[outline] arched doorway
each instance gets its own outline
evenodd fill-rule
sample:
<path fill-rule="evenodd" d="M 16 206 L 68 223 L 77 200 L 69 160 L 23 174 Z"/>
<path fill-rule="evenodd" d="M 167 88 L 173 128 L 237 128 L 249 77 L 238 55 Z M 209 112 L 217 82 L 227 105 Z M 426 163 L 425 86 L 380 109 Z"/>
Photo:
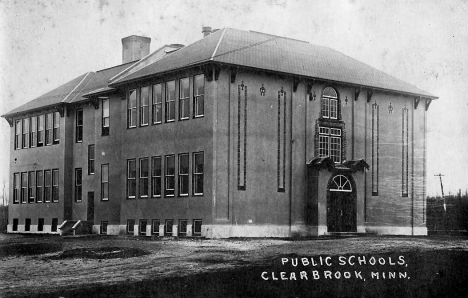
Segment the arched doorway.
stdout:
<path fill-rule="evenodd" d="M 350 175 L 342 174 L 334 174 L 329 180 L 327 188 L 327 224 L 328 232 L 357 232 L 356 223 L 356 192 L 354 179 Z"/>

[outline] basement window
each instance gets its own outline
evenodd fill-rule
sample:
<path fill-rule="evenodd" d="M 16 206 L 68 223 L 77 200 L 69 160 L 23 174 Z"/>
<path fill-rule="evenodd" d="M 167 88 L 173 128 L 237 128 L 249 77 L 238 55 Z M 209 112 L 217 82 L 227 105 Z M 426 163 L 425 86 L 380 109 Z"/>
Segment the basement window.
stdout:
<path fill-rule="evenodd" d="M 31 222 L 31 218 L 26 218 L 25 221 L 25 231 L 28 231 L 26 232 L 30 231 Z"/>
<path fill-rule="evenodd" d="M 107 235 L 108 231 L 108 221 L 101 221 L 100 230 L 100 234 Z"/>
<path fill-rule="evenodd" d="M 135 220 L 133 219 L 127 219 L 127 234 L 132 235 L 134 234 L 134 230 Z"/>
<path fill-rule="evenodd" d="M 52 218 L 51 232 L 57 232 L 58 220 L 58 218 Z"/>
<path fill-rule="evenodd" d="M 44 230 L 44 218 L 39 218 L 38 221 L 38 231 L 40 231 L 40 232 Z"/>
<path fill-rule="evenodd" d="M 12 227 L 12 231 L 18 231 L 18 218 L 14 218 L 13 221 Z"/>
<path fill-rule="evenodd" d="M 193 220 L 193 225 L 192 227 L 193 231 L 192 235 L 195 236 L 201 236 L 201 234 L 202 220 L 198 219 L 194 219 L 196 220 Z"/>
<path fill-rule="evenodd" d="M 187 235 L 187 220 L 183 219 L 184 220 L 179 220 L 178 232 L 178 236 L 181 237 L 186 237 Z"/>
<path fill-rule="evenodd" d="M 158 219 L 153 219 L 152 222 L 152 234 L 155 236 L 159 236 L 159 234 L 160 220 Z"/>
<path fill-rule="evenodd" d="M 144 236 L 146 235 L 147 221 L 146 219 L 140 219 L 139 224 L 139 234 L 140 236 Z"/>
<path fill-rule="evenodd" d="M 165 221 L 164 234 L 166 236 L 172 236 L 173 234 L 173 221 L 172 219 L 168 219 Z"/>

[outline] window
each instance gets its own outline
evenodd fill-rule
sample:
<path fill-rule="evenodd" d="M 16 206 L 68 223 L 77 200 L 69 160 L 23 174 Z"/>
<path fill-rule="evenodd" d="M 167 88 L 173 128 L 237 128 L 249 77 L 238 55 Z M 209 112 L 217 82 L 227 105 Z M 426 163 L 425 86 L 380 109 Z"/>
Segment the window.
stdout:
<path fill-rule="evenodd" d="M 153 219 L 152 222 L 152 234 L 156 236 L 159 236 L 159 232 L 160 220 L 158 219 Z"/>
<path fill-rule="evenodd" d="M 155 84 L 157 85 L 153 85 L 153 90 L 152 97 L 153 95 L 152 102 L 152 117 L 153 124 L 157 124 L 162 122 L 162 85 L 160 84 Z"/>
<path fill-rule="evenodd" d="M 52 218 L 51 232 L 57 232 L 58 220 L 58 218 Z"/>
<path fill-rule="evenodd" d="M 139 171 L 140 169 L 139 184 L 139 194 L 140 198 L 148 198 L 149 178 L 149 159 L 147 158 L 141 158 L 140 161 L 140 166 Z"/>
<path fill-rule="evenodd" d="M 29 139 L 30 147 L 36 147 L 37 137 L 37 118 L 38 117 L 34 116 L 30 118 L 30 132 Z"/>
<path fill-rule="evenodd" d="M 22 148 L 28 148 L 29 146 L 29 118 L 24 118 L 26 119 L 22 119 Z"/>
<path fill-rule="evenodd" d="M 30 218 L 26 218 L 25 221 L 25 231 L 30 231 L 31 221 L 31 219 Z"/>
<path fill-rule="evenodd" d="M 170 122 L 175 120 L 175 81 L 171 81 L 166 83 L 166 95 L 165 110 L 166 122 Z"/>
<path fill-rule="evenodd" d="M 187 220 L 183 219 L 184 220 L 179 220 L 178 232 L 178 236 L 180 237 L 184 237 L 187 236 Z"/>
<path fill-rule="evenodd" d="M 109 200 L 109 165 L 107 164 L 102 164 L 101 167 L 101 200 L 105 201 Z"/>
<path fill-rule="evenodd" d="M 13 225 L 12 230 L 14 231 L 18 231 L 18 218 L 14 218 L 13 221 Z"/>
<path fill-rule="evenodd" d="M 21 139 L 21 120 L 16 120 L 15 123 L 15 144 L 14 142 L 15 149 L 21 149 L 21 143 L 20 145 Z"/>
<path fill-rule="evenodd" d="M 133 235 L 134 234 L 134 230 L 135 220 L 133 219 L 127 219 L 127 234 Z"/>
<path fill-rule="evenodd" d="M 44 173 L 44 202 L 48 203 L 51 199 L 51 171 L 49 170 L 45 170 Z"/>
<path fill-rule="evenodd" d="M 60 116 L 59 112 L 55 112 L 53 116 L 54 117 L 53 124 L 53 144 L 59 144 L 60 136 Z"/>
<path fill-rule="evenodd" d="M 336 163 L 341 163 L 341 129 L 335 128 L 325 127 L 319 126 L 319 157 L 329 157 Z"/>
<path fill-rule="evenodd" d="M 76 168 L 75 171 L 75 202 L 81 202 L 82 200 L 82 169 L 80 168 Z"/>
<path fill-rule="evenodd" d="M 39 115 L 37 118 L 37 146 L 39 147 L 43 146 L 44 142 L 44 115 Z"/>
<path fill-rule="evenodd" d="M 130 90 L 129 93 L 127 103 L 127 127 L 130 128 L 136 127 L 136 116 L 137 118 L 136 109 L 136 89 L 132 90 Z"/>
<path fill-rule="evenodd" d="M 147 221 L 146 219 L 140 219 L 139 224 L 139 235 L 146 235 Z"/>
<path fill-rule="evenodd" d="M 171 219 L 169 219 L 165 221 L 164 234 L 166 236 L 172 236 L 173 234 L 173 220 Z"/>
<path fill-rule="evenodd" d="M 105 136 L 109 135 L 110 118 L 109 117 L 109 100 L 107 99 L 103 99 L 102 102 L 102 135 Z"/>
<path fill-rule="evenodd" d="M 52 142 L 53 135 L 52 137 L 53 119 L 53 113 L 48 113 L 47 115 L 46 113 L 45 132 L 45 137 L 46 145 L 52 145 L 53 141 Z"/>
<path fill-rule="evenodd" d="M 38 221 L 38 226 L 37 230 L 39 231 L 43 231 L 44 229 L 44 218 L 39 218 Z"/>
<path fill-rule="evenodd" d="M 22 172 L 21 175 L 21 203 L 27 203 L 27 193 L 28 181 L 28 177 L 26 172 Z"/>
<path fill-rule="evenodd" d="M 94 144 L 88 146 L 88 174 L 94 174 L 95 154 L 95 146 Z"/>
<path fill-rule="evenodd" d="M 42 171 L 37 171 L 36 174 L 36 201 L 37 203 L 41 203 L 43 199 L 43 182 L 44 180 Z"/>
<path fill-rule="evenodd" d="M 161 197 L 161 184 L 162 172 L 161 157 L 152 157 L 152 197 Z"/>
<path fill-rule="evenodd" d="M 179 157 L 179 175 L 178 179 L 179 185 L 179 196 L 188 196 L 189 194 L 189 155 L 187 154 L 180 154 Z"/>
<path fill-rule="evenodd" d="M 59 171 L 58 169 L 54 169 L 53 171 L 52 169 L 52 202 L 58 202 L 59 198 Z"/>
<path fill-rule="evenodd" d="M 165 195 L 166 197 L 170 197 L 174 196 L 175 180 L 175 156 L 173 155 L 169 155 L 165 157 Z"/>
<path fill-rule="evenodd" d="M 330 187 L 330 191 L 343 192 L 352 192 L 352 187 L 351 183 L 347 177 L 342 175 L 336 175 L 332 180 L 331 186 Z"/>
<path fill-rule="evenodd" d="M 83 141 L 83 111 L 84 110 L 80 109 L 76 111 L 76 142 L 78 142 L 78 143 Z"/>
<path fill-rule="evenodd" d="M 136 198 L 136 161 L 135 159 L 131 159 L 127 161 L 127 197 L 128 199 L 132 199 Z"/>
<path fill-rule="evenodd" d="M 179 119 L 182 120 L 189 119 L 189 111 L 190 95 L 189 78 L 184 78 L 179 80 Z"/>
<path fill-rule="evenodd" d="M 204 114 L 204 75 L 198 75 L 194 77 L 194 105 L 194 117 L 202 117 Z"/>
<path fill-rule="evenodd" d="M 14 173 L 13 186 L 14 184 L 13 197 L 13 202 L 14 204 L 18 204 L 20 201 L 20 174 L 18 173 Z"/>
<path fill-rule="evenodd" d="M 140 126 L 144 126 L 148 125 L 149 121 L 149 87 L 147 86 L 141 88 L 140 97 Z"/>
<path fill-rule="evenodd" d="M 195 236 L 201 236 L 201 230 L 202 224 L 202 220 L 200 220 L 196 219 L 198 220 L 193 220 L 193 231 L 192 235 Z"/>
<path fill-rule="evenodd" d="M 29 178 L 28 176 L 28 203 L 34 203 L 35 201 L 35 179 L 36 181 L 35 173 L 34 171 L 30 171 L 28 174 Z"/>
<path fill-rule="evenodd" d="M 337 119 L 338 113 L 338 99 L 337 93 L 334 89 L 330 87 L 326 87 L 323 92 L 322 101 L 322 117 L 324 118 Z"/>
<path fill-rule="evenodd" d="M 100 230 L 100 234 L 107 235 L 107 233 L 108 221 L 101 221 Z"/>
<path fill-rule="evenodd" d="M 198 152 L 193 154 L 193 180 L 192 178 L 193 184 L 193 195 L 203 195 L 204 187 L 203 189 L 204 171 L 204 153 L 202 152 Z"/>

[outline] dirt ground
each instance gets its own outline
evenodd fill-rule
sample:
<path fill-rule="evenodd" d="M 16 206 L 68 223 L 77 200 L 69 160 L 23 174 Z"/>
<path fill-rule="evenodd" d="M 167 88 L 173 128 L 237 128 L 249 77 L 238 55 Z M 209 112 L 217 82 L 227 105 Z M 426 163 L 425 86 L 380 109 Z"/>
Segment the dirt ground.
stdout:
<path fill-rule="evenodd" d="M 304 297 L 308 296 L 377 297 L 405 296 L 422 297 L 463 293 L 468 275 L 468 237 L 386 237 L 382 236 L 302 239 L 298 240 L 282 239 L 235 239 L 213 240 L 190 238 L 183 239 L 104 236 L 73 237 L 10 235 L 0 234 L 0 296 L 5 297 L 169 297 L 240 297 L 251 296 Z M 366 262 L 356 264 L 359 257 Z M 392 280 L 390 272 L 394 272 L 396 276 Z M 375 277 L 374 272 L 380 273 L 379 279 Z M 325 272 L 332 272 L 328 279 Z M 347 278 L 345 272 L 353 275 Z M 302 258 L 307 258 L 306 263 L 302 262 Z M 329 264 L 324 263 L 327 256 Z M 372 256 L 376 265 L 372 264 Z"/>

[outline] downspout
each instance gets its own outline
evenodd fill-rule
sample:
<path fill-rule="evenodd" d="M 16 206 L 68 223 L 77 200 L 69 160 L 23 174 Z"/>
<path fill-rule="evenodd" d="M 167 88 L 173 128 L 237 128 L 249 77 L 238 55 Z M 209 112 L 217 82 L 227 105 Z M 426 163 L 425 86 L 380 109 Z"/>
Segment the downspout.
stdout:
<path fill-rule="evenodd" d="M 293 89 L 293 85 L 294 83 L 292 79 L 291 81 L 291 89 L 290 87 L 291 93 L 291 98 L 289 106 L 290 112 L 289 123 L 290 127 L 289 131 L 290 135 L 289 150 L 289 208 L 289 234 L 291 238 L 292 236 L 292 145 L 294 141 L 292 138 L 292 111 Z M 285 115 L 286 117 L 286 112 Z"/>
<path fill-rule="evenodd" d="M 412 168 L 411 179 L 411 185 L 412 183 L 411 190 L 411 227 L 412 235 L 414 235 L 414 119 L 415 105 L 415 101 L 413 98 L 412 103 L 413 101 L 413 106 L 411 115 L 412 125 L 411 129 L 412 129 L 411 137 L 412 149 L 412 155 L 411 153 L 412 159 L 412 163 L 411 170 Z"/>

